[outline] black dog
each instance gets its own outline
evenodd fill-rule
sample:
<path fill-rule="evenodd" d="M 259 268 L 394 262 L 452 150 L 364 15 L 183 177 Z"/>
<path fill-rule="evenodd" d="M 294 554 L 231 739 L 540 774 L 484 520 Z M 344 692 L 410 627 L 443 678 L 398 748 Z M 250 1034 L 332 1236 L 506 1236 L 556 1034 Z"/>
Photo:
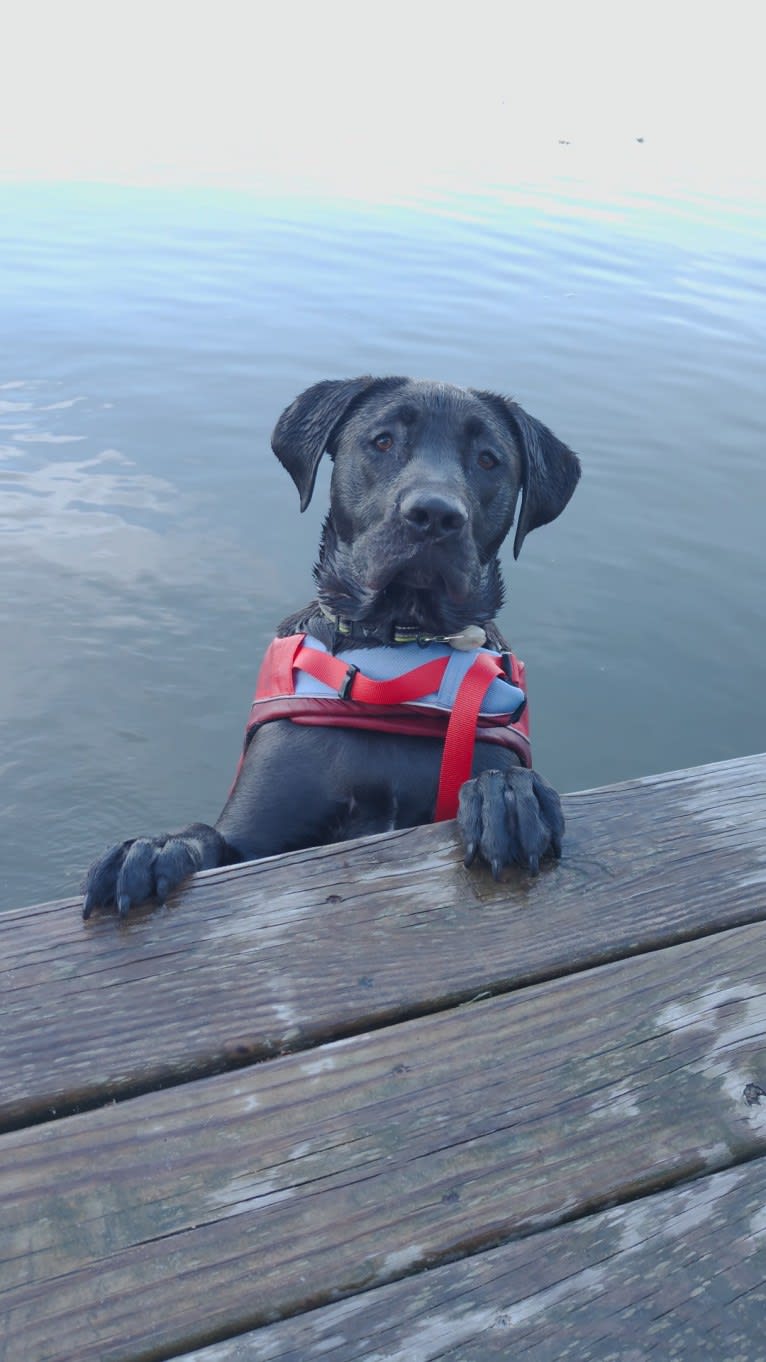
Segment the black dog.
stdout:
<path fill-rule="evenodd" d="M 300 395 L 278 420 L 272 448 L 297 485 L 303 510 L 310 502 L 319 461 L 326 450 L 334 461 L 330 511 L 324 526 L 315 573 L 317 598 L 281 625 L 278 635 L 311 634 L 329 649 L 389 645 L 397 629 L 442 639 L 482 625 L 489 648 L 501 652 L 506 646 L 492 621 L 504 597 L 497 553 L 512 524 L 519 493 L 522 497 L 513 550 L 516 557 L 528 532 L 556 518 L 570 499 L 580 475 L 579 459 L 546 428 L 511 401 L 491 393 L 402 378 L 364 378 L 320 383 Z M 233 789 L 215 828 L 199 823 L 165 836 L 127 841 L 109 850 L 88 870 L 83 913 L 115 904 L 121 915 L 146 898 L 164 899 L 191 872 L 361 835 L 432 821 L 442 747 L 436 738 L 301 725 L 280 719 L 262 725 L 248 746 Z M 544 854 L 559 855 L 564 825 L 557 793 L 507 749 L 479 739 L 474 750 L 473 777 L 461 787 L 458 820 L 468 865 L 478 854 L 496 874 L 513 861 L 535 874 Z"/>

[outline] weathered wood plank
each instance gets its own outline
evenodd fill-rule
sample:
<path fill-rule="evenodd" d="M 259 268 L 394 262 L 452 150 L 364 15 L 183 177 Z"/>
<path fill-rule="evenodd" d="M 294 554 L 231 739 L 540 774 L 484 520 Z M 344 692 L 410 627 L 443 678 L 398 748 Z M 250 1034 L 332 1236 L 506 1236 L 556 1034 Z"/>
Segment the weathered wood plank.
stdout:
<path fill-rule="evenodd" d="M 0 1337 L 6 1338 L 6 1362 L 73 1357 L 111 1362 L 166 1357 L 397 1278 L 415 1269 L 470 1253 L 700 1173 L 720 1170 L 766 1149 L 766 1103 L 746 1100 L 766 1085 L 766 957 L 763 926 L 756 924 L 339 1042 L 0 1138 L 0 1263 Z"/>
<path fill-rule="evenodd" d="M 486 990 L 498 991 L 766 915 L 766 763 L 764 755 L 575 795 L 566 801 L 569 830 L 564 861 L 532 881 L 515 874 L 498 887 L 487 874 L 464 871 L 451 824 L 308 852 L 199 876 L 167 911 L 137 913 L 122 930 L 110 916 L 82 925 L 75 901 L 0 915 L 0 988 L 4 1009 L 0 1046 L 0 1129 L 226 1067 L 442 1007 Z"/>
<path fill-rule="evenodd" d="M 766 1159 L 702 1178 L 683 1188 L 661 1193 L 389 1285 L 184 1355 L 178 1362 L 327 1362 L 477 1362 L 568 1362 L 644 1362 L 653 1357 L 665 1362 L 755 1362 L 764 1356 L 766 1275 Z"/>

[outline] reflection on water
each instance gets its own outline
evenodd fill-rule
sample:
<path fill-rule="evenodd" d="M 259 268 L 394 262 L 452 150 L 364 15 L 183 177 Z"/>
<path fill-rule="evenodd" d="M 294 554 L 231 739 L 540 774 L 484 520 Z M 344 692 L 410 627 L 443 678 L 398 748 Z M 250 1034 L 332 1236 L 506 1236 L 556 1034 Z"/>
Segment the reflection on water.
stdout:
<path fill-rule="evenodd" d="M 583 455 L 584 480 L 562 520 L 530 537 L 518 564 L 503 555 L 510 589 L 501 624 L 530 668 L 536 765 L 567 790 L 763 748 L 763 497 L 764 282 L 763 219 L 757 205 L 623 193 L 590 200 L 563 178 L 557 184 L 378 206 L 226 193 L 41 187 L 0 189 L 0 541 L 2 660 L 0 667 L 0 904 L 72 893 L 90 856 L 119 835 L 215 816 L 229 784 L 259 658 L 276 622 L 310 595 L 310 571 L 323 513 L 322 496 L 299 518 L 294 489 L 268 450 L 269 429 L 296 392 L 317 379 L 364 372 L 409 373 L 510 392 Z"/>
<path fill-rule="evenodd" d="M 166 531 L 183 500 L 171 483 L 136 467 L 134 462 L 114 448 L 94 448 L 92 453 L 86 452 L 93 443 L 88 436 L 51 429 L 50 412 L 69 412 L 79 404 L 78 413 L 59 420 L 61 425 L 80 427 L 88 416 L 87 404 L 82 397 L 46 402 L 40 383 L 13 385 L 26 394 L 26 400 L 0 403 L 0 418 L 7 443 L 0 446 L 0 556 L 10 551 L 17 561 L 20 554 L 80 573 L 87 563 L 88 570 L 114 575 L 123 582 L 169 567 L 170 545 Z M 29 446 L 79 446 L 82 457 L 75 459 L 61 455 L 53 460 L 49 451 Z"/>

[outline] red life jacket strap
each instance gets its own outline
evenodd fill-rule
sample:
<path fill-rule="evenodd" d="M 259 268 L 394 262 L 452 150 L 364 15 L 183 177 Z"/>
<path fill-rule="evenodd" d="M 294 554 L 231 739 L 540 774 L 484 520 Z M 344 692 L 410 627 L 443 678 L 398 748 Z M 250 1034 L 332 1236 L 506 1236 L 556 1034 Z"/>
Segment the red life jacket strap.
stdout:
<path fill-rule="evenodd" d="M 381 705 L 396 704 L 417 699 L 438 690 L 448 663 L 448 657 L 434 659 L 398 677 L 383 681 L 375 681 L 333 655 L 303 646 L 295 655 L 293 665 L 335 689 L 340 698 Z"/>
<path fill-rule="evenodd" d="M 454 818 L 457 814 L 459 789 L 471 776 L 478 717 L 485 694 L 496 677 L 505 674 L 498 658 L 488 653 L 479 653 L 460 685 L 449 721 L 442 758 L 434 821 L 442 821 Z"/>
<path fill-rule="evenodd" d="M 254 700 L 268 699 L 272 696 L 290 695 L 294 693 L 293 670 L 296 664 L 296 656 L 302 648 L 305 634 L 298 634 L 274 639 L 268 649 L 258 676 Z"/>

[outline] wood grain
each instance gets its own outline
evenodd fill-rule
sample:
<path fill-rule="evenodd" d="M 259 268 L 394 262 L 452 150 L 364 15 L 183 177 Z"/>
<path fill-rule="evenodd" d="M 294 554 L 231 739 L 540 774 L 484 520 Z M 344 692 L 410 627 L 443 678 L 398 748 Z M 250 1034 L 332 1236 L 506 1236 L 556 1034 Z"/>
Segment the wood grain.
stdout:
<path fill-rule="evenodd" d="M 454 1005 L 481 992 L 498 992 L 766 916 L 766 759 L 763 755 L 574 795 L 566 800 L 568 831 L 564 860 L 532 881 L 516 873 L 497 886 L 485 872 L 463 869 L 452 825 L 434 826 L 199 875 L 167 910 L 137 912 L 123 929 L 110 916 L 82 925 L 76 900 L 0 915 L 0 984 L 4 1012 L 0 1043 L 0 1128 L 8 1128 L 125 1096 Z"/>
<path fill-rule="evenodd" d="M 685 1187 L 646 1198 L 354 1297 L 185 1355 L 179 1362 L 324 1362 L 331 1357 L 334 1362 L 507 1362 L 510 1358 L 533 1362 L 720 1362 L 755 1362 L 764 1355 L 764 1304 L 766 1288 L 766 1159 L 700 1179 Z"/>
<path fill-rule="evenodd" d="M 766 1104 L 747 1098 L 766 1086 L 766 957 L 763 926 L 754 924 L 292 1055 L 1 1137 L 0 1336 L 5 1339 L 4 1362 L 69 1358 L 140 1362 L 172 1356 L 446 1262 L 752 1158 L 766 1149 Z"/>

